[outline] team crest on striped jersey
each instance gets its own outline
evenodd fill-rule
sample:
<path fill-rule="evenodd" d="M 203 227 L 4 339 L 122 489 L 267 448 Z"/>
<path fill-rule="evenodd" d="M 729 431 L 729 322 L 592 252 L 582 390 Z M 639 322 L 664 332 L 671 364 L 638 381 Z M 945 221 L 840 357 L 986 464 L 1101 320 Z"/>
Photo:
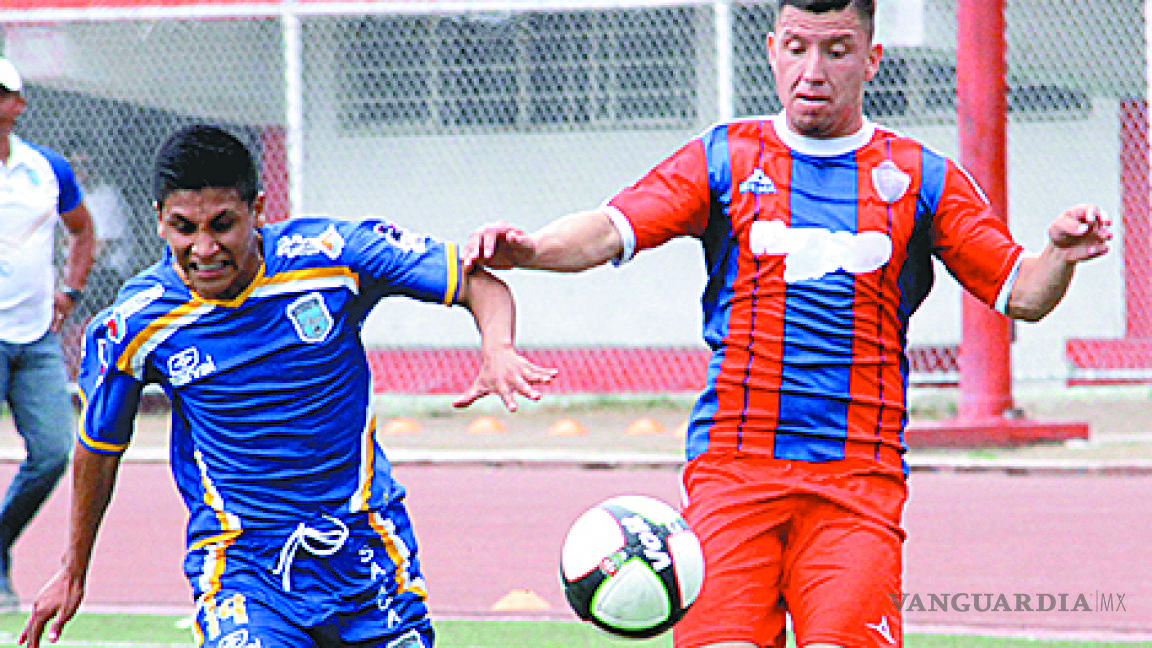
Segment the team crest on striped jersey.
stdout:
<path fill-rule="evenodd" d="M 298 336 L 302 341 L 312 343 L 322 342 L 334 326 L 334 321 L 321 294 L 314 292 L 297 299 L 288 306 L 287 314 L 295 329 Z"/>
<path fill-rule="evenodd" d="M 879 196 L 886 202 L 890 204 L 900 199 L 909 189 L 911 182 L 911 176 L 899 168 L 893 161 L 889 159 L 876 166 L 872 171 L 873 184 Z"/>

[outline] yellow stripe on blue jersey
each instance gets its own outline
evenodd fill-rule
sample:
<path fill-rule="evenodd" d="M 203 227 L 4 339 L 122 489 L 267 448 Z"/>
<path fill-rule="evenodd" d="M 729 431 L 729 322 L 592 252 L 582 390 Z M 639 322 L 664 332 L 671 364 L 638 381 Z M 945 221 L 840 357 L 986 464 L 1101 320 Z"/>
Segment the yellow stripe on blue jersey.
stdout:
<path fill-rule="evenodd" d="M 446 305 L 452 305 L 455 301 L 460 285 L 460 267 L 457 246 L 453 243 L 448 242 L 445 247 L 447 260 L 446 264 L 448 271 L 448 284 L 443 302 Z"/>
<path fill-rule="evenodd" d="M 207 465 L 200 450 L 195 450 L 194 456 L 200 475 L 203 492 L 203 502 L 216 514 L 220 531 L 240 531 L 243 527 L 240 518 L 228 511 L 223 498 L 214 484 Z"/>
<path fill-rule="evenodd" d="M 130 342 L 125 352 L 120 355 L 117 361 L 117 368 L 142 380 L 144 364 L 149 353 L 182 327 L 195 321 L 212 310 L 213 305 L 197 300 L 193 300 L 157 318 Z"/>
<path fill-rule="evenodd" d="M 362 435 L 360 454 L 360 468 L 358 481 L 359 485 L 349 502 L 349 511 L 354 512 L 361 512 L 366 510 L 372 494 L 372 485 L 375 473 L 375 464 L 376 444 L 375 433 L 377 424 L 375 415 L 369 410 L 367 424 Z"/>
<path fill-rule="evenodd" d="M 413 578 L 411 574 L 410 559 L 412 551 L 396 532 L 394 523 L 373 510 L 369 517 L 369 522 L 373 529 L 379 534 L 389 558 L 395 566 L 394 577 L 399 593 L 412 593 L 424 599 L 427 595 L 424 580 L 420 577 Z"/>
<path fill-rule="evenodd" d="M 259 277 L 252 293 L 254 297 L 267 297 L 278 294 L 330 288 L 345 288 L 354 293 L 359 293 L 359 276 L 348 267 L 337 267 L 320 268 L 279 273 L 271 277 Z"/>
<path fill-rule="evenodd" d="M 200 569 L 197 586 L 201 593 L 196 602 L 196 615 L 197 623 L 193 624 L 196 645 L 202 645 L 206 637 L 214 640 L 220 633 L 219 620 L 220 616 L 217 612 L 217 596 L 221 588 L 221 578 L 227 567 L 227 550 L 239 536 L 238 532 L 221 537 L 218 542 L 206 548 L 204 555 L 204 561 Z M 202 619 L 207 628 L 201 628 L 199 623 Z"/>
<path fill-rule="evenodd" d="M 88 404 L 87 399 L 82 389 L 79 392 L 81 416 L 77 431 L 78 440 L 85 447 L 90 450 L 98 453 L 111 454 L 122 454 L 126 449 L 129 443 L 111 443 L 98 441 L 90 437 L 85 428 L 85 422 L 86 418 L 83 414 L 87 410 Z"/>

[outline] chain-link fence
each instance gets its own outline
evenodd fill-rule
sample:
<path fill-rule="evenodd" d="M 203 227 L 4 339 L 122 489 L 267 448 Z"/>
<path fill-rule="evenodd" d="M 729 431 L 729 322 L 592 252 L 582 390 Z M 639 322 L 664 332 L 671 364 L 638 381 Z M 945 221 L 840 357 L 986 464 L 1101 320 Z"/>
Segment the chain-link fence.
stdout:
<path fill-rule="evenodd" d="M 155 260 L 162 242 L 156 237 L 148 190 L 151 157 L 159 142 L 180 123 L 206 119 L 230 126 L 259 151 L 273 218 L 320 212 L 350 218 L 383 214 L 413 229 L 460 241 L 480 223 L 502 218 L 531 230 L 569 211 L 596 206 L 713 121 L 779 110 L 764 45 L 774 9 L 762 2 L 511 3 L 329 2 L 179 3 L 115 0 L 73 10 L 70 3 L 14 1 L 1 10 L 4 53 L 24 71 L 29 107 L 17 132 L 75 157 L 84 172 L 102 243 L 85 313 L 111 301 L 119 281 Z M 1061 208 L 1085 200 L 1103 205 L 1117 220 L 1117 254 L 1082 268 L 1066 303 L 1043 324 L 1017 326 L 1014 371 L 1018 380 L 1104 379 L 1116 367 L 1139 379 L 1151 365 L 1143 340 L 1152 336 L 1145 18 L 1141 2 L 1007 2 L 1010 224 L 1022 243 L 1039 252 L 1047 224 Z M 507 276 L 520 302 L 520 342 L 527 345 L 698 346 L 703 268 L 699 247 L 685 240 L 643 255 L 624 269 L 596 269 L 576 279 L 514 272 Z M 866 89 L 866 111 L 874 120 L 896 127 L 956 156 L 956 0 L 880 0 L 879 39 L 887 45 L 879 76 Z M 381 306 L 364 331 L 369 345 L 461 346 L 474 342 L 470 319 L 399 303 Z M 910 337 L 928 371 L 953 355 L 960 338 L 959 288 L 942 273 L 936 289 L 914 321 Z"/>

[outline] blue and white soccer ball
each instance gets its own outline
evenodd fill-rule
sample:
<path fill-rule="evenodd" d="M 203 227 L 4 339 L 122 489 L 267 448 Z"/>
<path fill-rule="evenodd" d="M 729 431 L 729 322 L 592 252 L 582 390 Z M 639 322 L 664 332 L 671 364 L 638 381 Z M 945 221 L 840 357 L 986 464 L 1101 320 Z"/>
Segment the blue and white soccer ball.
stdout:
<path fill-rule="evenodd" d="M 704 580 L 704 561 L 700 542 L 679 513 L 661 500 L 641 495 L 623 495 L 608 499 L 588 509 L 573 523 L 564 542 L 561 557 L 561 573 L 566 597 L 577 616 L 610 633 L 629 638 L 648 638 L 664 632 L 682 618 L 699 594 Z"/>

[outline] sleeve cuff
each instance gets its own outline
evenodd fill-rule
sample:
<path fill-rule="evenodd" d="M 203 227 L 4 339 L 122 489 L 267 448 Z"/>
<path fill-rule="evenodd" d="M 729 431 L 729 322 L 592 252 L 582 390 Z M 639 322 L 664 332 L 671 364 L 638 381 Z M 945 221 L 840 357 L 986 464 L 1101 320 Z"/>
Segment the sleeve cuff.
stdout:
<path fill-rule="evenodd" d="M 620 235 L 623 248 L 619 256 L 610 262 L 615 266 L 620 266 L 630 261 L 634 255 L 636 246 L 635 232 L 627 218 L 619 209 L 606 203 L 600 210 L 607 215 Z"/>
<path fill-rule="evenodd" d="M 1013 267 L 1010 273 L 1004 282 L 993 306 L 994 310 L 1006 316 L 1010 296 L 1017 280 L 1022 260 L 1026 257 L 1035 258 L 1037 255 L 1025 252 L 1018 255 Z"/>

